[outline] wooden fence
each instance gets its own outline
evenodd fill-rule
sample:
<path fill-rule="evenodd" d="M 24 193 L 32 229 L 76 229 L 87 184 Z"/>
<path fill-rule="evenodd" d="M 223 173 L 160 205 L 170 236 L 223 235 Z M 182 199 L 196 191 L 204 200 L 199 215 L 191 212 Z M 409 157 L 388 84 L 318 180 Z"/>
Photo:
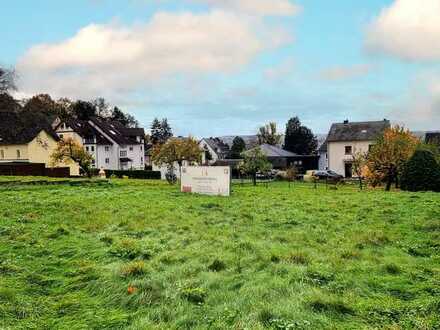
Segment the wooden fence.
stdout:
<path fill-rule="evenodd" d="M 62 178 L 70 176 L 70 170 L 68 167 L 52 168 L 46 168 L 45 164 L 41 163 L 0 163 L 0 175 L 5 176 L 40 176 Z"/>

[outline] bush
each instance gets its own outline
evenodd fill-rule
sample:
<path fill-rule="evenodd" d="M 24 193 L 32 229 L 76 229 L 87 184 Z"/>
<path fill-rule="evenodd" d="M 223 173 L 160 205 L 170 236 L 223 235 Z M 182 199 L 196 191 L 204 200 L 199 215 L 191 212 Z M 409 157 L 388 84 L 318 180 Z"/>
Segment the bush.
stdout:
<path fill-rule="evenodd" d="M 401 177 L 401 189 L 409 191 L 433 191 L 440 192 L 440 166 L 437 162 L 433 153 L 428 150 L 418 149 L 405 165 Z"/>
<path fill-rule="evenodd" d="M 109 178 L 115 177 L 120 178 L 127 177 L 131 179 L 141 179 L 156 180 L 160 180 L 161 178 L 161 173 L 158 171 L 133 170 L 132 170 L 105 170 L 106 173 L 106 177 Z"/>

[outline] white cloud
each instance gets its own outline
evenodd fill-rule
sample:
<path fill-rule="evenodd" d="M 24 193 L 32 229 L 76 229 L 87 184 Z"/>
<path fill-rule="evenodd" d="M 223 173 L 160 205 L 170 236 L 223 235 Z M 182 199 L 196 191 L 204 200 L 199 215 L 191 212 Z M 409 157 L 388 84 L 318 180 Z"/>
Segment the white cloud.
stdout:
<path fill-rule="evenodd" d="M 138 91 L 149 84 L 156 84 L 160 79 L 176 75 L 195 75 L 215 73 L 229 73 L 236 72 L 251 62 L 257 55 L 266 50 L 272 49 L 292 40 L 283 30 L 270 27 L 258 19 L 220 10 L 214 10 L 203 14 L 183 13 L 158 13 L 148 22 L 131 26 L 124 26 L 117 23 L 102 25 L 92 24 L 83 28 L 69 39 L 58 43 L 37 45 L 28 50 L 16 65 L 21 77 L 21 90 L 26 93 L 35 93 L 46 92 L 58 96 L 77 97 L 116 96 Z"/>
<path fill-rule="evenodd" d="M 188 1 L 200 3 L 205 3 L 209 5 L 243 12 L 254 15 L 267 16 L 291 16 L 295 15 L 300 12 L 301 8 L 288 0 L 188 0 Z"/>
<path fill-rule="evenodd" d="M 275 80 L 288 78 L 288 76 L 292 75 L 295 68 L 295 63 L 293 58 L 288 58 L 281 62 L 277 65 L 268 69 L 264 72 L 264 76 L 268 79 Z"/>
<path fill-rule="evenodd" d="M 392 5 L 382 10 L 378 17 L 373 20 L 367 31 L 366 46 L 368 50 L 387 54 L 407 60 L 418 61 L 427 61 L 440 60 L 440 0 L 395 0 Z"/>
<path fill-rule="evenodd" d="M 439 130 L 440 128 L 438 124 L 440 121 L 440 83 L 439 72 L 426 72 L 417 76 L 412 82 L 408 88 L 406 96 L 390 113 L 390 118 L 395 118 L 399 123 L 406 124 L 409 128 L 419 130 Z"/>
<path fill-rule="evenodd" d="M 360 65 L 346 66 L 338 66 L 326 69 L 321 71 L 319 75 L 321 79 L 331 81 L 338 81 L 347 80 L 359 77 L 364 76 L 370 73 L 373 68 L 370 64 L 361 64 Z"/>

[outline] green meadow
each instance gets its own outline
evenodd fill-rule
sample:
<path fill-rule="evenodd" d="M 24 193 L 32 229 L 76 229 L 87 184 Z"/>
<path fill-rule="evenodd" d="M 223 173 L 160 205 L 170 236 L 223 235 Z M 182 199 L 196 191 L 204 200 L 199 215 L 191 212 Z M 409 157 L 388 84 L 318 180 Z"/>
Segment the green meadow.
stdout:
<path fill-rule="evenodd" d="M 58 186 L 0 186 L 0 329 L 397 329 L 440 329 L 440 195 L 433 193 L 411 193 L 371 190 L 359 192 L 355 187 L 341 187 L 337 190 L 303 184 L 274 183 L 267 186 L 234 185 L 231 198 L 211 197 L 181 194 L 176 187 L 153 181 L 111 180 L 110 185 Z"/>

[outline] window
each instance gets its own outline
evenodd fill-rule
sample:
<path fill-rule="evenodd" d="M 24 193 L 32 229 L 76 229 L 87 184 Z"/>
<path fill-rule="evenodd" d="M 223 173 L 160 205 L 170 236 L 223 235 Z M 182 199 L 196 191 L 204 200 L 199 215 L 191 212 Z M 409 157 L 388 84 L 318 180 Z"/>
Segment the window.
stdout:
<path fill-rule="evenodd" d="M 106 158 L 105 161 L 106 164 L 109 164 L 110 163 L 110 159 L 108 158 Z"/>
<path fill-rule="evenodd" d="M 369 145 L 368 149 L 369 151 L 370 153 L 374 147 L 374 145 Z"/>
<path fill-rule="evenodd" d="M 142 164 L 144 160 L 142 156 L 141 158 L 141 162 Z"/>
<path fill-rule="evenodd" d="M 127 155 L 127 151 L 125 150 L 121 151 L 120 152 L 120 157 L 126 157 Z"/>
<path fill-rule="evenodd" d="M 133 147 L 129 147 L 129 150 L 132 151 L 133 151 Z"/>
<path fill-rule="evenodd" d="M 141 145 L 140 148 L 141 152 L 143 149 L 143 147 Z"/>
<path fill-rule="evenodd" d="M 345 154 L 348 155 L 352 155 L 352 146 L 345 146 Z"/>
<path fill-rule="evenodd" d="M 86 147 L 86 151 L 88 152 L 89 151 L 89 147 L 87 145 Z"/>
<path fill-rule="evenodd" d="M 94 146 L 91 146 L 91 151 L 94 152 L 95 150 Z"/>
<path fill-rule="evenodd" d="M 16 150 L 17 158 L 18 159 L 22 158 L 21 157 L 21 151 L 20 150 Z"/>
<path fill-rule="evenodd" d="M 105 151 L 108 152 L 109 152 L 109 146 L 105 146 Z"/>
<path fill-rule="evenodd" d="M 63 134 L 59 134 L 59 138 L 62 139 L 63 139 Z"/>
<path fill-rule="evenodd" d="M 4 150 L 0 150 L 0 158 L 3 159 L 5 158 Z"/>
<path fill-rule="evenodd" d="M 95 162 L 96 164 L 95 159 L 92 159 L 91 163 L 93 167 L 94 165 L 95 167 Z"/>

